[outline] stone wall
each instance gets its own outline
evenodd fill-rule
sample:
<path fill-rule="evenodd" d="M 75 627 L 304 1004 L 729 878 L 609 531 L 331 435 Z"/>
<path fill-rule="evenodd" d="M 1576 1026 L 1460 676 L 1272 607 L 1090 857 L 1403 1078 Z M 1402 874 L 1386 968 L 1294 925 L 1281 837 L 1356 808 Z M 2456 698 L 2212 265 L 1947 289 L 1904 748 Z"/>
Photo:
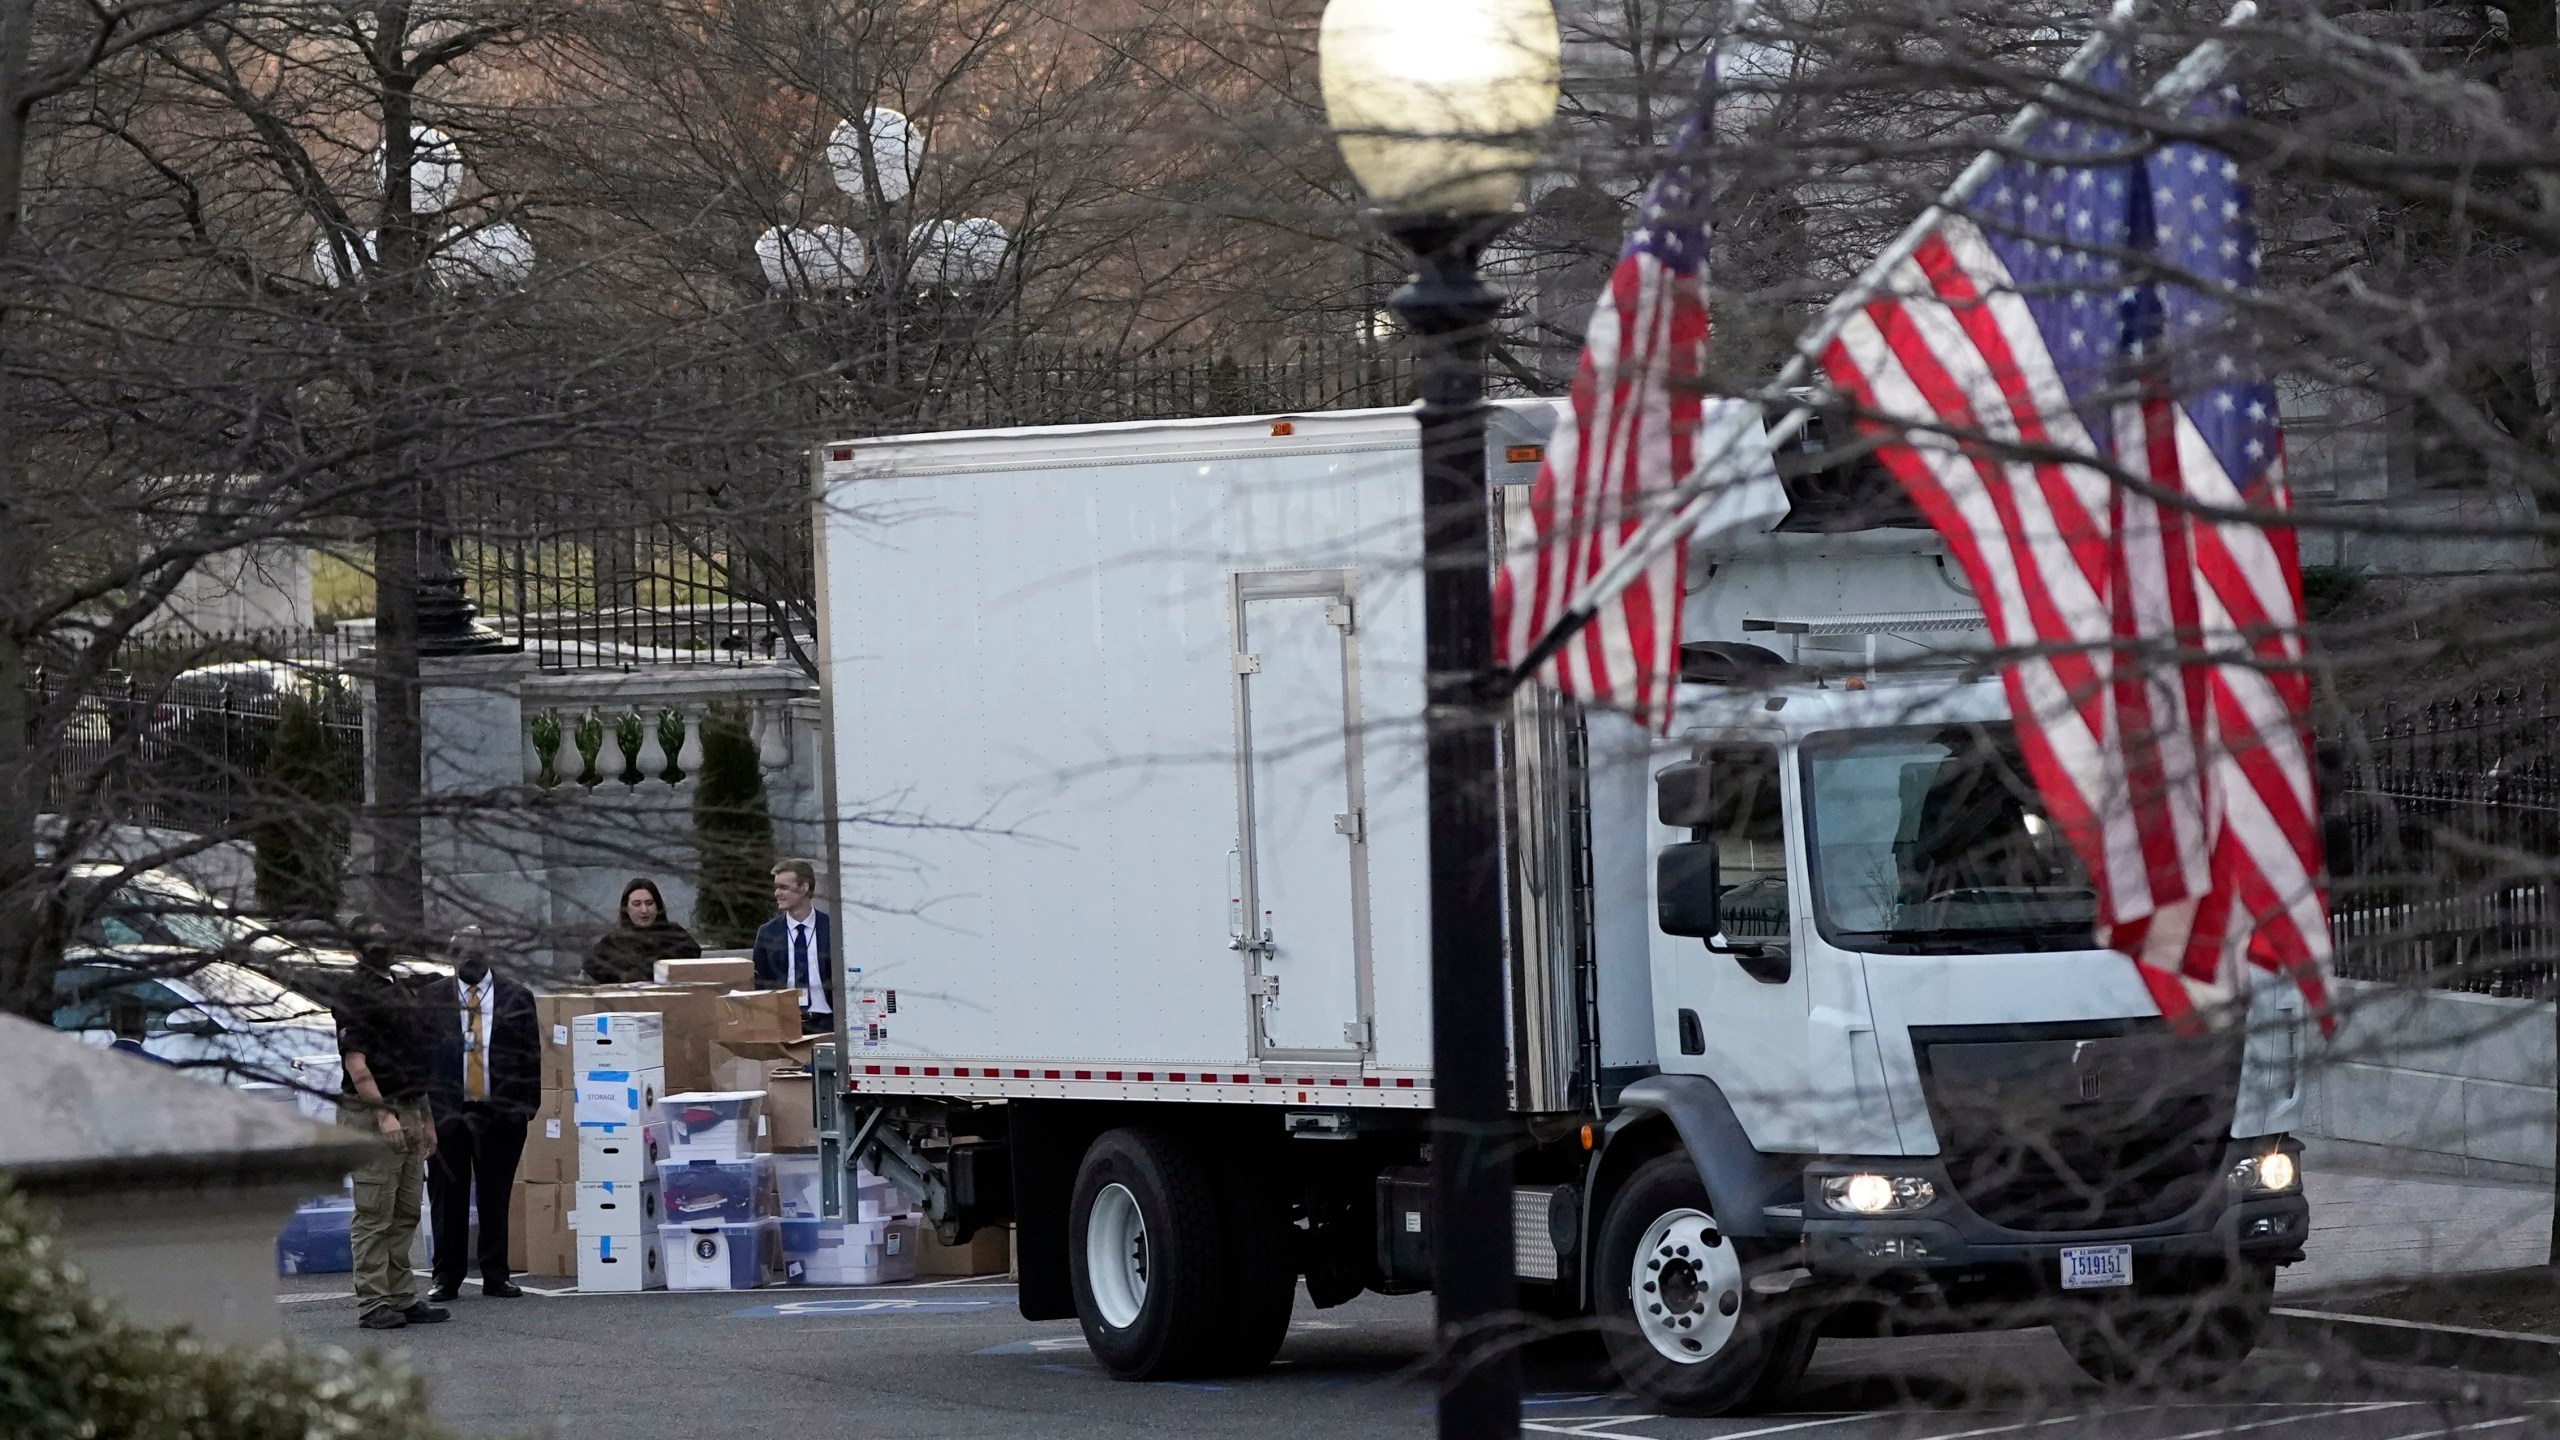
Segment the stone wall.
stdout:
<path fill-rule="evenodd" d="M 2341 980 L 2339 1034 L 2316 1058 L 2307 1078 L 2303 1134 L 2313 1158 L 2423 1172 L 2520 1179 L 2549 1178 L 2554 1159 L 2555 1059 L 2553 1006 L 2548 1003 Z"/>

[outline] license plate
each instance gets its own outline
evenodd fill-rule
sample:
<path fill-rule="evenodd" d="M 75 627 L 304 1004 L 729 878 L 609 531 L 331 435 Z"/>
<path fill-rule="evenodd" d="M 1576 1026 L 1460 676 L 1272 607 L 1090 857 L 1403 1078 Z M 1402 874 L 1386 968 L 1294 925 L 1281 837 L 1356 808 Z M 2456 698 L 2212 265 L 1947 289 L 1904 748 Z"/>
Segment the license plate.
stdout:
<path fill-rule="evenodd" d="M 2134 1284 L 2132 1269 L 2132 1246 L 2124 1244 L 2065 1247 L 2060 1252 L 2061 1282 L 2065 1290 L 2129 1287 Z"/>

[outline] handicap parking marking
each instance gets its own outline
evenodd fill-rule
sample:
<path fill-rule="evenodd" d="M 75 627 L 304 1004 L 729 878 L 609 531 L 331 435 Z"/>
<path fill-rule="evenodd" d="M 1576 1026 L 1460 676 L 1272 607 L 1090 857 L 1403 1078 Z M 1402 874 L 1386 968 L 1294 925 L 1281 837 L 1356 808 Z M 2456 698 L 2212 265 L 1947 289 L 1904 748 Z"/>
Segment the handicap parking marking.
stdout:
<path fill-rule="evenodd" d="M 1011 1307 L 1008 1300 L 957 1296 L 922 1298 L 875 1296 L 785 1302 L 730 1311 L 730 1318 L 787 1318 L 895 1314 L 902 1315 L 976 1313 Z"/>

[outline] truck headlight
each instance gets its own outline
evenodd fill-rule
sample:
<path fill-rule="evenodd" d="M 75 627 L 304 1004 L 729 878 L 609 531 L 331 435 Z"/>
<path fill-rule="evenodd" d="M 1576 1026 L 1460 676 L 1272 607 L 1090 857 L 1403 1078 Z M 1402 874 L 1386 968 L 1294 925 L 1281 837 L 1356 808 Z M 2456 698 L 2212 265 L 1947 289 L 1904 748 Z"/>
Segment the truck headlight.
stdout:
<path fill-rule="evenodd" d="M 2298 1164 L 2290 1154 L 2278 1149 L 2269 1153 L 2244 1157 L 2232 1166 L 2229 1176 L 2232 1185 L 2244 1194 L 2275 1194 L 2293 1190 L 2299 1182 Z"/>
<path fill-rule="evenodd" d="M 1921 1210 L 1935 1202 L 1935 1186 L 1930 1180 L 1919 1177 L 1863 1173 L 1822 1178 L 1821 1191 L 1825 1206 L 1835 1211 L 1866 1216 Z"/>

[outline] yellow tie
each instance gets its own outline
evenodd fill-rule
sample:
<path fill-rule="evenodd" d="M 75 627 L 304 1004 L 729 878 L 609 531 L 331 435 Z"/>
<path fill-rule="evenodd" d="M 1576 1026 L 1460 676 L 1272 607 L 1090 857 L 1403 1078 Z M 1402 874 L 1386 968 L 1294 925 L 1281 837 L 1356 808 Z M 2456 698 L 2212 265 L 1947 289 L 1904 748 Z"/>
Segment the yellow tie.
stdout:
<path fill-rule="evenodd" d="M 485 1101 L 487 1092 L 486 1066 L 482 1030 L 482 1010 L 477 986 L 467 993 L 469 1038 L 466 1054 L 466 1098 L 471 1101 Z"/>

